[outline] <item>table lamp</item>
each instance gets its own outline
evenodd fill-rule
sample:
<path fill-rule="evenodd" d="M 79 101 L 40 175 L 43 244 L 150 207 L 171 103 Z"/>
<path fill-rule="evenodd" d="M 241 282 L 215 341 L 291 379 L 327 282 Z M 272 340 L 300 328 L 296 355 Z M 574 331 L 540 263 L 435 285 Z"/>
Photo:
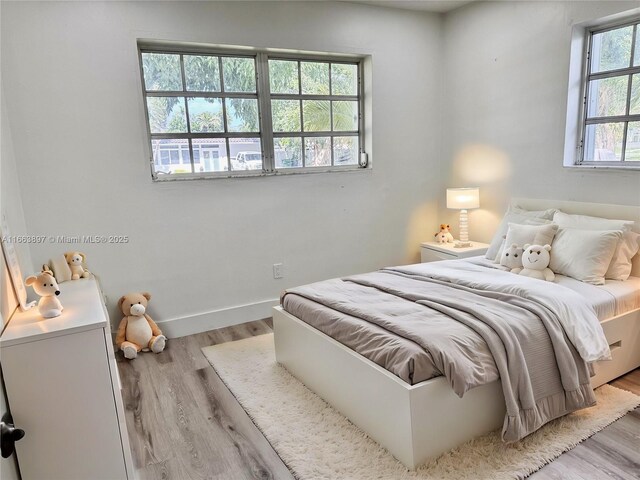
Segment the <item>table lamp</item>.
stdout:
<path fill-rule="evenodd" d="M 459 223 L 460 232 L 459 233 L 459 240 L 455 243 L 454 247 L 459 248 L 470 247 L 468 232 L 468 218 L 467 209 L 479 208 L 479 188 L 474 187 L 472 188 L 447 188 L 447 208 L 460 210 Z"/>

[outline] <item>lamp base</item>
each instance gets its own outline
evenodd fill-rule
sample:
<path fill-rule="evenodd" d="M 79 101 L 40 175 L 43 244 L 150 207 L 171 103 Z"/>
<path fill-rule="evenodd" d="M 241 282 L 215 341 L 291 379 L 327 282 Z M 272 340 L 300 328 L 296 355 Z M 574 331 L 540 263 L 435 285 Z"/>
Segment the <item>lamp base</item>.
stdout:
<path fill-rule="evenodd" d="M 464 242 L 460 241 L 456 241 L 454 244 L 454 248 L 467 248 L 472 246 L 472 243 L 468 241 Z"/>

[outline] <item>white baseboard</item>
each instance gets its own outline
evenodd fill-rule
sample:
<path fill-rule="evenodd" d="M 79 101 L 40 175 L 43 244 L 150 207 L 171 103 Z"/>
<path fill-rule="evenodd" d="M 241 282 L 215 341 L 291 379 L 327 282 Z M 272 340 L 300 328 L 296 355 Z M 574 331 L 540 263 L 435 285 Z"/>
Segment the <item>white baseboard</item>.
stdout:
<path fill-rule="evenodd" d="M 267 318 L 272 316 L 272 307 L 279 304 L 279 299 L 271 299 L 253 303 L 231 307 L 157 322 L 158 326 L 168 338 L 176 338 L 234 325 Z"/>

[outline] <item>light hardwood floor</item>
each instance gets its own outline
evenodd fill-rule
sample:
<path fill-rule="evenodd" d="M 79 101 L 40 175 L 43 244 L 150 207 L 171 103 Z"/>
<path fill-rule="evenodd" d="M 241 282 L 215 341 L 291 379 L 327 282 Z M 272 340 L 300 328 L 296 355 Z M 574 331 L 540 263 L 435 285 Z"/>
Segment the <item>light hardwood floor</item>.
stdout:
<path fill-rule="evenodd" d="M 140 479 L 188 480 L 193 479 L 294 479 L 291 474 L 265 438 L 258 430 L 203 356 L 200 349 L 207 346 L 271 332 L 271 320 L 264 320 L 170 340 L 161 355 L 141 354 L 135 361 L 127 361 L 118 353 L 118 363 L 122 381 L 128 428 L 135 463 Z M 554 461 L 529 478 L 537 480 L 559 479 L 568 480 L 640 479 L 640 410 L 636 409 Z M 612 383 L 616 386 L 640 394 L 640 368 Z"/>

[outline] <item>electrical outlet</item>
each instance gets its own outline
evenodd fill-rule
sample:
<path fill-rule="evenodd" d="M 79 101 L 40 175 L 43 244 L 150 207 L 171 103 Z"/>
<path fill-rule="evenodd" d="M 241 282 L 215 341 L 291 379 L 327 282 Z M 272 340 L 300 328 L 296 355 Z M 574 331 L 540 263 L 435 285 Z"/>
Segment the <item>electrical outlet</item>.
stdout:
<path fill-rule="evenodd" d="M 284 277 L 284 268 L 282 263 L 275 263 L 277 264 L 273 264 L 273 278 L 276 279 L 280 279 Z"/>

